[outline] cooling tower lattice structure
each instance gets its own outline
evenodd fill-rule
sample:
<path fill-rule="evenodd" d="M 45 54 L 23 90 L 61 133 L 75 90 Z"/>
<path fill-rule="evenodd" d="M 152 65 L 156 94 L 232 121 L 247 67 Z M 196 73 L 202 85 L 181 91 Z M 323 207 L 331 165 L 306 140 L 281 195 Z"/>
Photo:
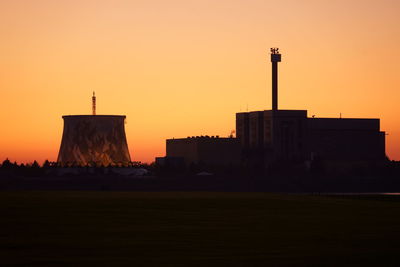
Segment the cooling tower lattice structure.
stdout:
<path fill-rule="evenodd" d="M 116 115 L 73 115 L 69 116 L 63 116 L 64 123 L 64 127 L 61 145 L 57 161 L 59 165 L 64 166 L 113 166 L 118 165 L 127 166 L 131 161 L 125 134 L 125 120 L 126 116 Z"/>

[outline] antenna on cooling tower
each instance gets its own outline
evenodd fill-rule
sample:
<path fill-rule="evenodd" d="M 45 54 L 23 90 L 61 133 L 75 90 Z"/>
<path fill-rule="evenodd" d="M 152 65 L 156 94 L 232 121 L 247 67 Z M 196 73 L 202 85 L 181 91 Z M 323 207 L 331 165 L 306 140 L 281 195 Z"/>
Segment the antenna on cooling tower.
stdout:
<path fill-rule="evenodd" d="M 92 115 L 96 115 L 96 98 L 95 93 L 93 90 L 92 103 Z"/>

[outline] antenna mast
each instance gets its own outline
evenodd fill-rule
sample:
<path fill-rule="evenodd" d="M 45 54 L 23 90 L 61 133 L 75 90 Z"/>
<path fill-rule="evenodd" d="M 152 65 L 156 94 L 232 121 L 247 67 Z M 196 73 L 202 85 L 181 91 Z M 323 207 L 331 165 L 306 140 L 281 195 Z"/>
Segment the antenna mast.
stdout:
<path fill-rule="evenodd" d="M 95 93 L 93 90 L 92 103 L 92 115 L 96 115 L 96 98 Z"/>

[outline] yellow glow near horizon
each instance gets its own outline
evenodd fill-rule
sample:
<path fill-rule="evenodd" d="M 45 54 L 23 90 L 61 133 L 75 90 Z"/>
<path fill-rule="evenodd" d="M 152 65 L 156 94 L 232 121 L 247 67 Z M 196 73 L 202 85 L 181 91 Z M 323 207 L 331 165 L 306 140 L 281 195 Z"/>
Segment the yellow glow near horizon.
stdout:
<path fill-rule="evenodd" d="M 208 134 L 226 136 L 235 128 L 235 113 L 240 111 L 269 109 L 271 105 L 269 47 L 280 47 L 282 54 L 279 82 L 279 107 L 289 109 L 307 109 L 310 116 L 325 117 L 354 117 L 381 118 L 381 130 L 388 132 L 386 151 L 391 159 L 400 160 L 400 119 L 399 115 L 400 61 L 400 2 L 393 0 L 342 0 L 264 1 L 258 0 L 182 1 L 130 1 L 124 0 L 102 1 L 41 0 L 35 1 L 12 0 L 0 2 L 0 124 L 0 160 L 7 158 L 21 162 L 56 160 L 61 140 L 63 122 L 61 116 L 71 114 L 91 114 L 91 93 L 96 90 L 98 114 L 122 114 L 127 116 L 126 132 L 132 160 L 150 162 L 157 156 L 164 156 L 166 138 Z"/>

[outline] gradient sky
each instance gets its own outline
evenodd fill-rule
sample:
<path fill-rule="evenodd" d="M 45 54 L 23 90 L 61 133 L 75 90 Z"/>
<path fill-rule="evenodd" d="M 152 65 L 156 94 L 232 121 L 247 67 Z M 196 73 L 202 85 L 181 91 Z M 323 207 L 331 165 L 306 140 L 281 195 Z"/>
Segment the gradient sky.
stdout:
<path fill-rule="evenodd" d="M 391 159 L 400 160 L 400 0 L 281 0 L 277 1 L 245 0 L 149 0 L 143 1 L 127 0 L 97 1 L 71 0 L 0 0 L 0 160 L 7 158 L 20 162 L 56 160 L 61 140 L 63 125 L 62 115 L 91 114 L 91 91 L 97 91 L 97 114 L 119 114 L 127 116 L 126 132 L 132 160 L 149 162 L 165 154 L 165 139 L 208 134 L 226 136 L 235 128 L 235 112 L 271 109 L 269 47 L 280 47 L 283 61 L 280 65 L 279 107 L 283 109 L 307 109 L 309 116 L 324 117 L 364 117 L 381 119 L 381 129 L 388 133 L 386 151 Z"/>

